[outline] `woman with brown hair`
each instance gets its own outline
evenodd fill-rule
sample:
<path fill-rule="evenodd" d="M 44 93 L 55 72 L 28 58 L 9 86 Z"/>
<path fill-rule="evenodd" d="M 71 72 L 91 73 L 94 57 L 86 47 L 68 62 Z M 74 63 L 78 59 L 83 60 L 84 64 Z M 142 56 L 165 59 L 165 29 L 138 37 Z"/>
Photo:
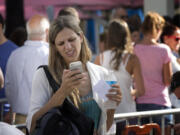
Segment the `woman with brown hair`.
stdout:
<path fill-rule="evenodd" d="M 78 108 L 86 115 L 92 119 L 95 124 L 94 135 L 105 135 L 111 126 L 113 120 L 114 110 L 106 110 L 102 103 L 102 99 L 99 98 L 97 94 L 92 88 L 99 80 L 103 79 L 104 76 L 108 74 L 107 70 L 88 61 L 91 59 L 91 52 L 88 46 L 84 35 L 81 29 L 80 29 L 78 20 L 72 16 L 68 15 L 59 17 L 53 21 L 50 27 L 49 38 L 50 48 L 50 52 L 48 68 L 54 79 L 60 86 L 58 90 L 53 95 L 52 89 L 49 85 L 45 74 L 42 69 L 37 70 L 36 74 L 35 74 L 32 86 L 31 104 L 27 122 L 28 127 L 32 132 L 38 119 L 49 110 L 54 107 L 62 105 L 66 97 Z M 119 103 L 121 99 L 121 94 L 120 89 L 118 85 L 112 85 L 116 88 L 109 90 L 118 93 L 116 94 L 107 94 L 107 98 L 116 102 Z M 80 72 L 80 70 L 69 70 L 69 63 L 77 61 L 81 61 L 82 63 L 83 73 Z"/>
<path fill-rule="evenodd" d="M 118 107 L 117 106 L 116 113 L 136 112 L 135 99 L 138 97 L 143 95 L 144 94 L 144 90 L 143 79 L 141 74 L 141 70 L 139 61 L 136 55 L 132 54 L 133 48 L 131 41 L 129 29 L 127 24 L 125 21 L 118 19 L 113 19 L 110 23 L 108 28 L 107 37 L 107 45 L 109 49 L 106 51 L 102 53 L 103 57 L 103 59 L 102 63 L 98 62 L 100 58 L 96 60 L 96 64 L 98 64 L 110 70 L 113 70 L 115 75 L 116 75 L 117 80 L 117 84 L 119 84 L 122 92 L 122 100 Z M 126 124 L 121 122 L 117 124 L 117 130 L 115 134 L 120 135 L 122 129 L 124 125 Z M 133 78 L 136 85 L 136 89 L 132 89 L 133 85 Z M 135 124 L 134 120 L 129 124 Z"/>
<path fill-rule="evenodd" d="M 167 109 L 171 108 L 171 103 L 169 98 L 168 87 L 170 83 L 172 73 L 171 64 L 171 54 L 169 47 L 163 44 L 158 43 L 158 40 L 160 36 L 165 23 L 165 21 L 162 16 L 155 12 L 148 12 L 142 25 L 141 31 L 142 29 L 143 38 L 140 42 L 136 44 L 134 51 L 140 61 L 145 88 L 145 92 L 144 96 L 138 97 L 137 100 L 137 111 L 141 111 L 160 110 Z M 152 121 L 161 125 L 161 117 L 156 116 L 158 117 L 153 117 Z M 168 115 L 165 117 L 165 121 L 166 127 L 170 121 L 171 123 L 171 117 L 172 116 Z M 143 123 L 148 123 L 150 119 L 143 119 Z M 168 131 L 165 132 L 168 134 Z"/>

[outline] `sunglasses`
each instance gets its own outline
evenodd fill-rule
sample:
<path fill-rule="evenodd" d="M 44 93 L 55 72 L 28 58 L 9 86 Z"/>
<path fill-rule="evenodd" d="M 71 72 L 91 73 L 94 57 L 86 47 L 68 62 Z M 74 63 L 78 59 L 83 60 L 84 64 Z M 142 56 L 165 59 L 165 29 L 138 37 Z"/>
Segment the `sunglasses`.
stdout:
<path fill-rule="evenodd" d="M 179 40 L 180 42 L 180 37 L 174 36 L 168 36 L 169 38 L 173 38 L 174 40 L 178 42 Z"/>

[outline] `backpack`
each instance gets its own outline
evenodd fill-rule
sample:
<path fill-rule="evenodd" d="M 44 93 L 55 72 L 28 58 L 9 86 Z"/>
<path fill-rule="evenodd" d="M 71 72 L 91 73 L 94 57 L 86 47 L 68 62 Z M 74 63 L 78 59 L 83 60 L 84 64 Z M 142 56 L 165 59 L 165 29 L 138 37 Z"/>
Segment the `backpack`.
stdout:
<path fill-rule="evenodd" d="M 94 124 L 93 120 L 86 116 L 78 109 L 66 98 L 61 106 L 57 107 L 51 109 L 46 113 L 39 119 L 36 122 L 36 126 L 33 133 L 30 135 L 93 135 L 94 131 Z M 49 71 L 47 66 L 45 65 L 38 67 L 44 69 L 46 76 L 52 88 L 54 93 L 55 93 L 59 86 L 53 78 Z"/>

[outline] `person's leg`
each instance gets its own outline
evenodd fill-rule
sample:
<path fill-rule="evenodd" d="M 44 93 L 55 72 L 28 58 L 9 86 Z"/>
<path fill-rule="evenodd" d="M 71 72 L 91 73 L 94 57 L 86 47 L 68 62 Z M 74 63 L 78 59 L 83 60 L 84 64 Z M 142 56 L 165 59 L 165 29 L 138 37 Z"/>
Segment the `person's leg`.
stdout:
<path fill-rule="evenodd" d="M 123 135 L 123 132 L 126 125 L 126 122 L 124 121 L 117 123 L 116 128 L 116 135 Z M 129 119 L 129 124 L 132 125 L 136 125 L 137 123 L 137 119 L 135 118 L 131 118 L 133 119 Z M 135 135 L 135 133 L 131 132 L 129 132 L 128 135 Z"/>
<path fill-rule="evenodd" d="M 22 124 L 26 123 L 26 115 L 24 115 L 16 113 L 15 118 L 15 124 Z"/>
<path fill-rule="evenodd" d="M 151 108 L 149 104 L 136 104 L 136 109 L 138 112 L 143 111 L 147 111 L 151 110 Z M 145 117 L 141 118 L 141 125 L 149 123 L 149 118 L 148 117 Z"/>
<path fill-rule="evenodd" d="M 15 117 L 15 123 L 13 124 L 22 124 L 26 123 L 26 115 L 18 114 L 16 112 Z M 22 129 L 21 131 L 25 133 L 26 133 L 26 129 Z"/>
<path fill-rule="evenodd" d="M 162 106 L 163 105 L 151 104 L 137 104 L 137 111 L 148 111 L 159 110 L 170 109 L 170 107 Z M 171 129 L 169 125 L 172 123 L 172 115 L 165 115 L 165 131 L 166 135 L 170 135 L 170 129 Z M 156 117 L 152 117 L 152 121 L 155 123 L 159 124 L 161 128 L 161 118 L 163 117 L 159 116 L 154 116 Z M 142 120 L 142 124 L 150 123 L 149 122 L 149 118 L 143 118 Z"/>
<path fill-rule="evenodd" d="M 171 133 L 171 128 L 173 116 L 171 115 L 164 115 L 165 119 L 165 124 L 164 122 L 165 130 L 165 135 L 170 135 Z M 153 109 L 156 110 L 161 110 L 170 109 L 170 107 L 168 107 L 160 105 L 153 105 Z M 155 116 L 154 118 L 153 116 L 153 121 L 154 123 L 158 123 L 160 126 L 161 128 L 162 123 L 161 122 L 162 116 Z"/>
<path fill-rule="evenodd" d="M 126 123 L 127 122 L 124 121 L 116 123 L 116 135 L 123 135 L 122 132 L 124 130 Z"/>

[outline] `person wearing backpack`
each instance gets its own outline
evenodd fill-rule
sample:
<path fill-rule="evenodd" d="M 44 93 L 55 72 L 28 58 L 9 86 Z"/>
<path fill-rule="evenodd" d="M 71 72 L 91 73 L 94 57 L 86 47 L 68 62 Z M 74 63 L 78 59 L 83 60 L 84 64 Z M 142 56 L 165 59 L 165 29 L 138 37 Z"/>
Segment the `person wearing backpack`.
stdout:
<path fill-rule="evenodd" d="M 105 108 L 101 98 L 99 98 L 98 94 L 92 89 L 99 81 L 105 79 L 103 78 L 109 74 L 108 70 L 104 68 L 89 62 L 91 58 L 91 52 L 87 44 L 87 42 L 83 33 L 76 18 L 72 16 L 68 15 L 59 17 L 53 21 L 50 27 L 49 35 L 49 39 L 50 51 L 49 58 L 48 69 L 53 78 L 60 86 L 56 92 L 54 93 L 46 75 L 43 68 L 39 68 L 36 72 L 33 79 L 32 88 L 32 92 L 30 105 L 30 109 L 28 114 L 27 123 L 27 127 L 32 134 L 35 129 L 36 131 L 37 123 L 38 119 L 40 118 L 50 110 L 53 108 L 61 106 L 68 100 L 82 112 L 87 116 L 91 118 L 94 122 L 94 128 L 93 135 L 106 135 L 112 124 L 115 109 L 108 110 Z M 114 84 L 112 89 L 110 89 L 108 94 L 106 94 L 107 98 L 116 102 L 119 104 L 121 100 L 121 91 L 119 85 Z M 80 70 L 69 70 L 69 64 L 76 61 L 81 61 L 82 63 L 83 73 L 80 72 Z"/>

